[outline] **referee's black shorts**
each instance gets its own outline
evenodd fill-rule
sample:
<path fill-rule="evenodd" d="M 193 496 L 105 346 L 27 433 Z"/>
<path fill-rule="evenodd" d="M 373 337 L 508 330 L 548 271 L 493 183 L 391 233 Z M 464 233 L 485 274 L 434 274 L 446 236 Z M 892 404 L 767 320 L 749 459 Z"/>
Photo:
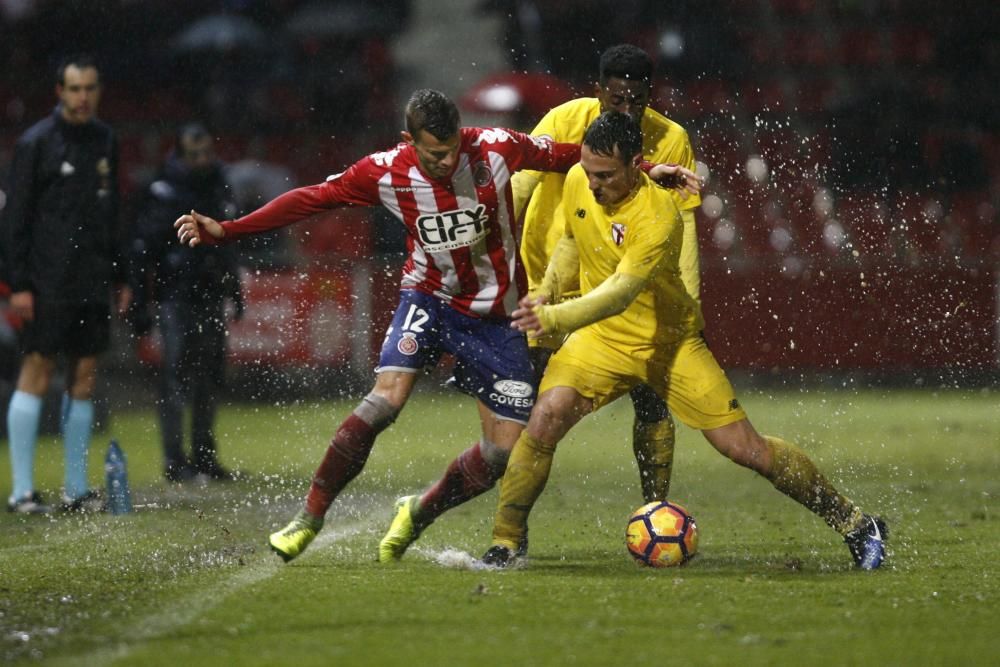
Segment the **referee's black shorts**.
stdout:
<path fill-rule="evenodd" d="M 110 343 L 110 305 L 106 303 L 64 301 L 48 298 L 35 294 L 34 320 L 26 323 L 21 335 L 21 348 L 24 353 L 36 352 L 48 357 L 64 354 L 75 358 L 95 356 L 107 350 Z"/>

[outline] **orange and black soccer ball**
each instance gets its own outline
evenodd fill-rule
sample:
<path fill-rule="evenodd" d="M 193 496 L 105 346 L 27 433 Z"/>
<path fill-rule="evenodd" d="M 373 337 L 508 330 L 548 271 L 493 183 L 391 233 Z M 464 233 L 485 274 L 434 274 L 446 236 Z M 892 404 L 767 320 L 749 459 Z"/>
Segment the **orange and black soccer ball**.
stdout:
<path fill-rule="evenodd" d="M 696 524 L 692 516 L 681 506 L 675 503 L 666 501 L 655 501 L 638 508 L 630 517 L 626 530 L 626 542 L 629 553 L 640 563 L 653 567 L 668 567 L 683 564 L 696 554 L 698 542 L 698 533 Z"/>

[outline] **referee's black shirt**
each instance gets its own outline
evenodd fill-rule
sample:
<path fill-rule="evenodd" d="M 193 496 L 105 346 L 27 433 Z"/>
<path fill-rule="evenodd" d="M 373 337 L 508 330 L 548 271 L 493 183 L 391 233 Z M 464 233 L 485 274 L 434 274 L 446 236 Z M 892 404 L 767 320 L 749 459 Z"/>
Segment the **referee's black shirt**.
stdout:
<path fill-rule="evenodd" d="M 9 284 L 13 292 L 29 290 L 50 300 L 109 302 L 111 283 L 126 283 L 127 273 L 123 264 L 119 226 L 118 155 L 117 139 L 110 127 L 95 119 L 81 126 L 65 123 L 58 106 L 53 113 L 27 130 L 17 141 L 11 169 L 8 203 L 3 212 L 3 227 Z"/>

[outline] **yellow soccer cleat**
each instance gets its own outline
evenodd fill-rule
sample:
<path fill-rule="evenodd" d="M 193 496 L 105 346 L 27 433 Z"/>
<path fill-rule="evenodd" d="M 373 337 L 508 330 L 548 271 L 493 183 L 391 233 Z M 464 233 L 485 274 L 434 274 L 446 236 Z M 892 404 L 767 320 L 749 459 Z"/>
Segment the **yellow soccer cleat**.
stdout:
<path fill-rule="evenodd" d="M 379 544 L 378 562 L 385 563 L 399 560 L 411 544 L 416 541 L 422 531 L 428 524 L 418 526 L 413 518 L 413 514 L 419 500 L 419 496 L 414 495 L 399 498 L 396 503 L 396 514 L 387 532 Z"/>
<path fill-rule="evenodd" d="M 324 522 L 322 517 L 314 517 L 304 510 L 299 512 L 287 526 L 278 532 L 272 533 L 269 537 L 269 546 L 275 552 L 286 562 L 290 561 L 302 553 L 313 540 L 322 528 Z"/>

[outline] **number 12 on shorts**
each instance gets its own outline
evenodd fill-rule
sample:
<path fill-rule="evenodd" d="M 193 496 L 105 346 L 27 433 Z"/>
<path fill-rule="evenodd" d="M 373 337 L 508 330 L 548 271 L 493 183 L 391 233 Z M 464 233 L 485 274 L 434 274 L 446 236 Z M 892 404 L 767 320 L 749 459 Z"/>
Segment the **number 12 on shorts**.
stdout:
<path fill-rule="evenodd" d="M 427 323 L 430 318 L 426 311 L 412 303 L 409 307 L 407 314 L 402 326 L 402 331 L 410 331 L 418 333 L 424 332 L 423 325 Z"/>

